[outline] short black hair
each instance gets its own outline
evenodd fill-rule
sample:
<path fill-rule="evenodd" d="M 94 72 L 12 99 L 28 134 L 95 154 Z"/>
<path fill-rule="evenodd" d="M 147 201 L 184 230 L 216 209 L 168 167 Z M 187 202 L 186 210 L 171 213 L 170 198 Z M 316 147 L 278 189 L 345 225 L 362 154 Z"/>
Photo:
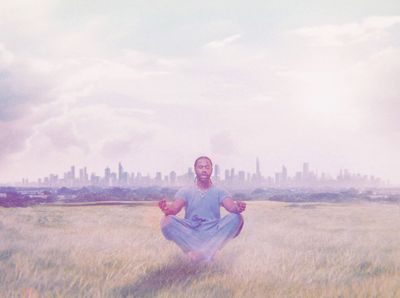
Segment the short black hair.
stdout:
<path fill-rule="evenodd" d="M 196 166 L 197 162 L 201 159 L 206 159 L 211 163 L 211 167 L 213 164 L 210 158 L 206 156 L 201 156 L 197 158 L 194 163 L 194 168 L 196 168 Z"/>

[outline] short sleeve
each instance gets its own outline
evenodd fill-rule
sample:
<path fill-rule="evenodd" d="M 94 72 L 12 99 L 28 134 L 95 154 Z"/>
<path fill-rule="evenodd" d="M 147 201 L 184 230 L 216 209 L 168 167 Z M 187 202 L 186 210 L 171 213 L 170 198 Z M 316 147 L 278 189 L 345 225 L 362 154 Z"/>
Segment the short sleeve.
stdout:
<path fill-rule="evenodd" d="M 178 190 L 175 194 L 174 198 L 177 199 L 183 199 L 186 203 L 187 201 L 187 192 L 185 188 L 182 188 Z"/>
<path fill-rule="evenodd" d="M 222 188 L 221 190 L 220 188 L 219 195 L 219 203 L 221 206 L 223 201 L 226 197 L 227 198 L 231 197 L 231 195 L 226 189 Z"/>

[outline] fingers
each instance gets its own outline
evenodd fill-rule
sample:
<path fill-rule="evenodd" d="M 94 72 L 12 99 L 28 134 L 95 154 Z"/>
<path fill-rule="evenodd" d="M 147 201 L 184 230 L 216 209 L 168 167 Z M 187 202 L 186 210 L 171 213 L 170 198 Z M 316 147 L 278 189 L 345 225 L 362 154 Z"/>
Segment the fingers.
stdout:
<path fill-rule="evenodd" d="M 167 209 L 167 203 L 165 199 L 163 199 L 159 201 L 158 204 L 160 209 L 164 211 L 165 210 Z"/>
<path fill-rule="evenodd" d="M 163 199 L 159 201 L 159 207 L 164 214 L 167 215 L 169 212 L 169 208 L 165 199 Z"/>
<path fill-rule="evenodd" d="M 241 201 L 237 201 L 237 205 L 239 210 L 239 212 L 243 212 L 246 208 L 246 203 Z"/>

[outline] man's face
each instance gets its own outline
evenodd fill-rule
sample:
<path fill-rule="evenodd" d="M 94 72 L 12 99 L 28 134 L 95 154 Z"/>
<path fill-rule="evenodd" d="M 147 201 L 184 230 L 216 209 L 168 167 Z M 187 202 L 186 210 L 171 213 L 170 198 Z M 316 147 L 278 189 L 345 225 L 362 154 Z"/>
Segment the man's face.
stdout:
<path fill-rule="evenodd" d="M 197 179 L 201 181 L 207 181 L 210 179 L 212 172 L 212 166 L 209 160 L 204 158 L 202 158 L 198 160 L 195 167 L 195 171 Z"/>

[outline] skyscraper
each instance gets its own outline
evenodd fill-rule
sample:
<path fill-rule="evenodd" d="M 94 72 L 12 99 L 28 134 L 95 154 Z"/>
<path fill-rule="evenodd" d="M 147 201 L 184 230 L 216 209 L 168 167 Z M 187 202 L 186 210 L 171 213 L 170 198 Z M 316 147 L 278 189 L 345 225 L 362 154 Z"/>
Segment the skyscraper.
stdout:
<path fill-rule="evenodd" d="M 238 176 L 238 180 L 239 178 L 240 183 L 244 183 L 245 181 L 245 176 L 246 178 L 245 173 L 245 171 L 239 171 Z"/>
<path fill-rule="evenodd" d="M 71 175 L 70 179 L 71 178 L 73 183 L 74 183 L 76 178 L 75 173 L 75 166 L 71 166 L 71 170 L 70 171 Z"/>
<path fill-rule="evenodd" d="M 281 184 L 281 173 L 277 173 L 279 172 L 275 173 L 275 185 L 278 186 Z"/>
<path fill-rule="evenodd" d="M 124 173 L 123 167 L 121 163 L 122 162 L 119 162 L 118 167 L 118 178 L 119 182 L 122 182 L 123 178 L 123 171 Z"/>
<path fill-rule="evenodd" d="M 106 187 L 110 186 L 111 172 L 110 168 L 108 166 L 106 169 L 105 167 L 104 174 L 104 182 L 105 186 L 108 186 Z"/>
<path fill-rule="evenodd" d="M 83 167 L 83 168 L 79 170 L 79 181 L 81 185 L 87 185 L 89 181 L 87 171 L 87 167 Z"/>
<path fill-rule="evenodd" d="M 194 172 L 193 171 L 192 167 L 190 167 L 188 168 L 187 177 L 188 181 L 193 181 L 195 176 Z"/>
<path fill-rule="evenodd" d="M 220 169 L 218 164 L 215 164 L 214 169 L 214 179 L 215 181 L 219 181 L 219 177 Z"/>
<path fill-rule="evenodd" d="M 282 168 L 281 179 L 281 183 L 284 184 L 286 183 L 288 175 L 287 177 L 287 169 L 283 164 Z"/>
<path fill-rule="evenodd" d="M 305 162 L 303 164 L 303 170 L 302 174 L 303 180 L 308 180 L 309 176 L 309 164 Z"/>
<path fill-rule="evenodd" d="M 177 176 L 175 171 L 171 171 L 169 175 L 169 180 L 171 185 L 175 185 L 176 181 L 176 178 Z"/>
<path fill-rule="evenodd" d="M 155 181 L 157 184 L 161 184 L 162 180 L 162 174 L 161 172 L 157 172 L 156 174 Z"/>
<path fill-rule="evenodd" d="M 261 174 L 260 167 L 259 159 L 257 156 L 256 161 L 256 175 L 257 179 L 260 179 L 261 178 Z"/>
<path fill-rule="evenodd" d="M 226 169 L 225 172 L 225 181 L 228 182 L 230 181 L 230 174 L 228 173 L 230 173 L 228 169 Z"/>

